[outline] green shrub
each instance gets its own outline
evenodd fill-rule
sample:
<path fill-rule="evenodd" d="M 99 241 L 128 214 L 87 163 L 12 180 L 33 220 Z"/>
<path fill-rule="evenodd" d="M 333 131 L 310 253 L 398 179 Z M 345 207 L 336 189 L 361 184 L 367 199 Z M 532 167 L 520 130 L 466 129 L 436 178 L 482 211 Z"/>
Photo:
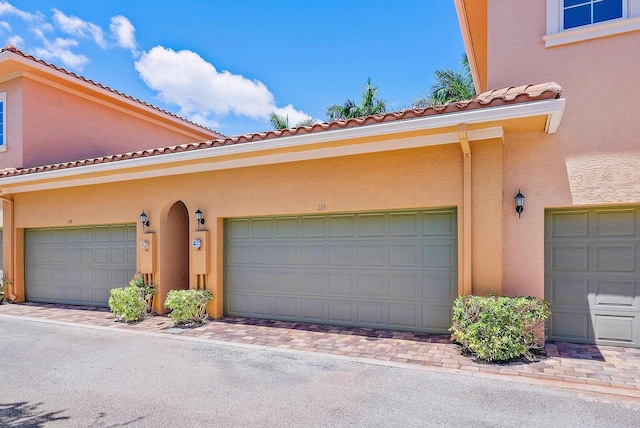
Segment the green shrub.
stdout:
<path fill-rule="evenodd" d="M 111 289 L 108 303 L 111 310 L 119 321 L 134 322 L 143 319 L 147 309 L 147 303 L 142 292 L 136 287 L 126 287 L 120 288 Z"/>
<path fill-rule="evenodd" d="M 6 301 L 11 301 L 9 290 L 12 283 L 12 282 L 8 277 L 0 275 L 0 304 L 1 304 Z"/>
<path fill-rule="evenodd" d="M 213 297 L 211 291 L 207 290 L 173 290 L 169 291 L 166 299 L 164 305 L 168 308 L 172 310 L 169 315 L 176 325 L 198 323 L 205 321 L 207 317 L 206 309 L 206 305 Z"/>
<path fill-rule="evenodd" d="M 489 361 L 504 361 L 526 355 L 530 351 L 539 347 L 536 332 L 543 331 L 545 319 L 550 315 L 549 304 L 545 301 L 532 297 L 518 297 L 514 298 L 491 296 L 461 296 L 454 302 L 452 325 L 451 330 L 452 334 L 451 338 L 461 344 L 463 348 L 480 358 Z"/>
<path fill-rule="evenodd" d="M 151 285 L 145 283 L 143 277 L 131 279 L 128 287 L 111 289 L 108 303 L 111 310 L 119 321 L 134 322 L 142 320 L 148 312 L 151 312 L 151 306 L 152 298 L 157 290 Z"/>
<path fill-rule="evenodd" d="M 143 276 L 133 279 L 129 282 L 129 286 L 137 288 L 142 295 L 146 303 L 146 311 L 150 313 L 152 310 L 152 298 L 156 293 L 157 289 L 151 284 L 146 284 Z"/>

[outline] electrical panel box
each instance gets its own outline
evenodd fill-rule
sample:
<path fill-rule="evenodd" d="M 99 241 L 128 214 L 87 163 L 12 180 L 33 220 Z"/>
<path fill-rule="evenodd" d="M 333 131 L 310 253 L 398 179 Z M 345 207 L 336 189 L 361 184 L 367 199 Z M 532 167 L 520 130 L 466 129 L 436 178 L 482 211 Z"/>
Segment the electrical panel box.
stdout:
<path fill-rule="evenodd" d="M 205 275 L 209 273 L 209 248 L 210 244 L 209 239 L 209 231 L 198 231 L 192 233 L 191 245 L 190 268 L 190 273 L 193 275 Z"/>
<path fill-rule="evenodd" d="M 140 261 L 140 272 L 144 274 L 151 274 L 156 273 L 156 254 L 157 252 L 156 237 L 155 233 L 144 233 L 140 235 L 138 252 Z"/>

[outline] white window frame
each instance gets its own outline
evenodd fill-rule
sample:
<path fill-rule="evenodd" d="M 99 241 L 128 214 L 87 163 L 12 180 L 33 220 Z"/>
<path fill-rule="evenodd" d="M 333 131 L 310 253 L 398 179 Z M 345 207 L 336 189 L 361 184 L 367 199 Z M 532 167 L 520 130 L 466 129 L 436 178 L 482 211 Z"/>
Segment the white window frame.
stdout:
<path fill-rule="evenodd" d="M 565 30 L 563 21 L 564 17 L 564 0 L 546 0 L 546 22 L 547 34 L 542 37 L 546 48 L 557 46 L 629 32 L 640 30 L 640 16 L 629 16 L 629 2 L 640 3 L 639 0 L 622 0 L 623 13 L 621 18 L 596 23 L 572 28 Z"/>
<path fill-rule="evenodd" d="M 0 142 L 0 152 L 3 152 L 7 150 L 7 136 L 6 132 L 7 126 L 7 109 L 6 96 L 6 92 L 0 92 L 0 103 L 2 103 L 2 138 Z"/>

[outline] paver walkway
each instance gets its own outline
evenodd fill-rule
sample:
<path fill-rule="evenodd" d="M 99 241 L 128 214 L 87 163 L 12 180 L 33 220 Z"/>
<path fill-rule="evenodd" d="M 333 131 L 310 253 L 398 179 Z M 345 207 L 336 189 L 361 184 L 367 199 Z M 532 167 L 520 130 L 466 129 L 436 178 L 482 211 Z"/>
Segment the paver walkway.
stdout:
<path fill-rule="evenodd" d="M 392 364 L 415 364 L 435 370 L 452 371 L 461 374 L 486 377 L 501 377 L 508 376 L 518 381 L 567 387 L 586 391 L 610 393 L 640 398 L 640 349 L 563 343 L 547 343 L 546 348 L 547 357 L 535 362 L 514 362 L 506 364 L 487 364 L 462 355 L 457 345 L 451 342 L 448 335 L 432 335 L 416 333 L 251 319 L 226 317 L 196 328 L 176 329 L 167 316 L 156 316 L 135 324 L 116 323 L 114 316 L 106 308 L 24 303 L 0 305 L 0 315 L 42 319 L 118 329 L 162 333 L 184 337 L 231 342 L 277 348 L 322 353 L 375 360 Z"/>

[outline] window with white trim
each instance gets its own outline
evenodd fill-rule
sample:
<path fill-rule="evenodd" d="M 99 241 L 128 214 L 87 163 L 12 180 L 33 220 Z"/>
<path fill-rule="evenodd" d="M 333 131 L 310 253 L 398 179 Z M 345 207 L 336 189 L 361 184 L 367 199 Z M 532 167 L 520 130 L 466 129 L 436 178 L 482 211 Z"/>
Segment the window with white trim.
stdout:
<path fill-rule="evenodd" d="M 550 47 L 610 36 L 640 30 L 640 0 L 546 0 L 546 19 L 547 29 L 546 34 L 542 38 L 545 43 L 545 47 Z"/>
<path fill-rule="evenodd" d="M 581 26 L 589 25 L 601 22 L 622 18 L 623 16 L 623 0 L 563 0 L 563 29 L 565 30 Z"/>
<path fill-rule="evenodd" d="M 6 150 L 6 92 L 0 92 L 0 151 Z"/>

